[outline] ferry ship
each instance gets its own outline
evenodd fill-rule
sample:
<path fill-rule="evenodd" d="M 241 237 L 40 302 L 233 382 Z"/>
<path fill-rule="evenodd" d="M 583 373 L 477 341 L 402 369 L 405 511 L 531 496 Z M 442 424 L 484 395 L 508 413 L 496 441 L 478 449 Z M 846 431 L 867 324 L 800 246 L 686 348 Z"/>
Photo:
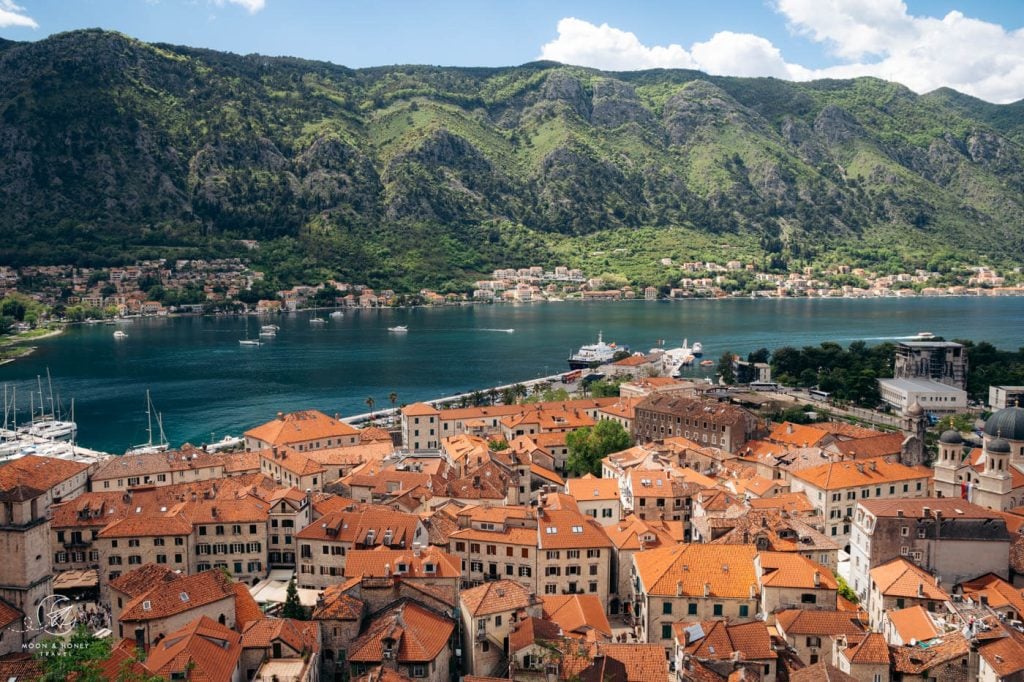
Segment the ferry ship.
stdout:
<path fill-rule="evenodd" d="M 583 369 L 606 363 L 611 361 L 616 353 L 620 350 L 615 343 L 607 344 L 603 342 L 602 332 L 599 332 L 597 344 L 590 344 L 581 346 L 577 352 L 569 356 L 568 361 L 570 369 Z"/>

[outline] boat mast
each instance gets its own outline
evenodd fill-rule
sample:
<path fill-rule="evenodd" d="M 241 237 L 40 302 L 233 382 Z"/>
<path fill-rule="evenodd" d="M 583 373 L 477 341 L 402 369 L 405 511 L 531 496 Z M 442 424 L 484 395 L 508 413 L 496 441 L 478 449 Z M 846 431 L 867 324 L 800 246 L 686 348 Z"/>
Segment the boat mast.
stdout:
<path fill-rule="evenodd" d="M 147 388 L 146 396 L 147 394 L 147 405 L 146 409 L 147 415 L 147 421 L 148 425 L 147 428 L 148 440 L 147 445 L 152 445 L 152 422 L 151 405 L 150 392 Z"/>
<path fill-rule="evenodd" d="M 44 407 L 44 401 L 41 380 L 41 376 L 37 375 L 38 392 L 40 396 L 40 421 L 45 420 Z"/>
<path fill-rule="evenodd" d="M 49 393 L 49 400 L 51 407 L 51 419 L 55 420 L 58 418 L 55 409 L 54 402 L 54 398 L 52 386 L 52 380 L 50 371 L 48 367 L 47 368 L 48 387 Z"/>

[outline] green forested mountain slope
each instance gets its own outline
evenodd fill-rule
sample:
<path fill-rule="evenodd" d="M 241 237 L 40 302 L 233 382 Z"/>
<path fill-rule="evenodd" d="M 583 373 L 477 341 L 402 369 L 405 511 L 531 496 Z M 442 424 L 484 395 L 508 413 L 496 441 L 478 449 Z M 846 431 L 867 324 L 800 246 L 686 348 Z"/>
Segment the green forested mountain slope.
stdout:
<path fill-rule="evenodd" d="M 146 44 L 118 34 L 92 30 L 57 35 L 34 43 L 0 42 L 0 261 L 100 264 L 144 256 L 230 252 L 240 238 L 261 240 L 258 256 L 286 279 L 330 273 L 389 285 L 458 282 L 495 266 L 561 261 L 598 270 L 621 268 L 654 284 L 671 273 L 658 271 L 657 258 L 720 254 L 788 266 L 828 259 L 883 265 L 987 254 L 997 262 L 1024 252 L 1024 104 L 993 105 L 945 89 L 919 97 L 902 86 L 873 79 L 792 83 L 769 79 L 720 78 L 686 70 L 610 73 L 543 62 L 501 69 L 390 67 L 355 70 L 325 63 Z"/>

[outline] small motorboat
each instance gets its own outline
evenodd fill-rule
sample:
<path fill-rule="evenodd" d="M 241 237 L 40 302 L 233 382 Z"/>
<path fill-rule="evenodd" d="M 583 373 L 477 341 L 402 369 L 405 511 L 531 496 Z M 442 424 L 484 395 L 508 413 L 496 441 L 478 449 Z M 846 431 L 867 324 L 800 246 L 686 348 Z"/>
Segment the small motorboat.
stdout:
<path fill-rule="evenodd" d="M 397 326 L 389 327 L 388 330 L 389 332 L 400 333 L 404 333 L 408 331 L 408 327 L 404 325 L 399 325 Z"/>
<path fill-rule="evenodd" d="M 126 339 L 129 335 L 127 333 L 121 330 L 116 330 L 118 331 L 113 332 L 113 339 L 118 340 Z"/>

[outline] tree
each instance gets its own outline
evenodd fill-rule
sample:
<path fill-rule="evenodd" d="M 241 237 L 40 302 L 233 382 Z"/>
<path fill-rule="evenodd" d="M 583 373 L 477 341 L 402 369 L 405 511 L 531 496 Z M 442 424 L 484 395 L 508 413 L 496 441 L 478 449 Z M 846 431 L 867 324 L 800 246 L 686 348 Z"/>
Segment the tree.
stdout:
<path fill-rule="evenodd" d="M 286 595 L 286 599 L 283 606 L 281 615 L 285 618 L 290 618 L 298 620 L 306 620 L 306 615 L 305 610 L 299 599 L 295 580 L 293 577 L 288 584 Z"/>
<path fill-rule="evenodd" d="M 718 363 L 717 370 L 718 375 L 721 377 L 722 383 L 729 385 L 735 383 L 736 378 L 733 366 L 734 354 L 730 351 L 726 351 L 721 357 Z"/>
<path fill-rule="evenodd" d="M 370 412 L 369 417 L 370 421 L 373 421 L 373 412 L 375 403 L 375 399 L 371 396 L 366 398 L 365 403 L 369 408 Z"/>
<path fill-rule="evenodd" d="M 392 406 L 392 410 L 394 410 L 396 406 L 398 399 L 398 393 L 393 391 L 389 393 L 388 398 Z"/>
<path fill-rule="evenodd" d="M 488 440 L 488 448 L 491 450 L 496 452 L 505 450 L 509 448 L 509 445 L 507 441 L 499 438 L 500 439 L 494 439 Z"/>
<path fill-rule="evenodd" d="M 590 474 L 599 475 L 601 470 L 601 460 L 610 453 L 621 451 L 631 446 L 632 441 L 628 433 L 619 422 L 608 420 L 600 420 L 595 426 L 578 429 L 567 434 L 566 439 L 568 453 L 567 468 L 576 475 Z"/>
<path fill-rule="evenodd" d="M 44 673 L 41 679 L 45 682 L 61 682 L 73 678 L 78 682 L 100 682 L 104 680 L 99 668 L 99 663 L 109 658 L 111 651 L 110 640 L 98 638 L 91 634 L 84 625 L 79 625 L 71 634 L 68 640 L 58 637 L 47 638 L 41 642 L 34 655 L 37 661 L 41 663 Z"/>
<path fill-rule="evenodd" d="M 842 597 L 855 604 L 859 603 L 859 598 L 854 590 L 849 585 L 844 578 L 837 574 L 835 574 L 838 586 L 838 594 Z"/>

